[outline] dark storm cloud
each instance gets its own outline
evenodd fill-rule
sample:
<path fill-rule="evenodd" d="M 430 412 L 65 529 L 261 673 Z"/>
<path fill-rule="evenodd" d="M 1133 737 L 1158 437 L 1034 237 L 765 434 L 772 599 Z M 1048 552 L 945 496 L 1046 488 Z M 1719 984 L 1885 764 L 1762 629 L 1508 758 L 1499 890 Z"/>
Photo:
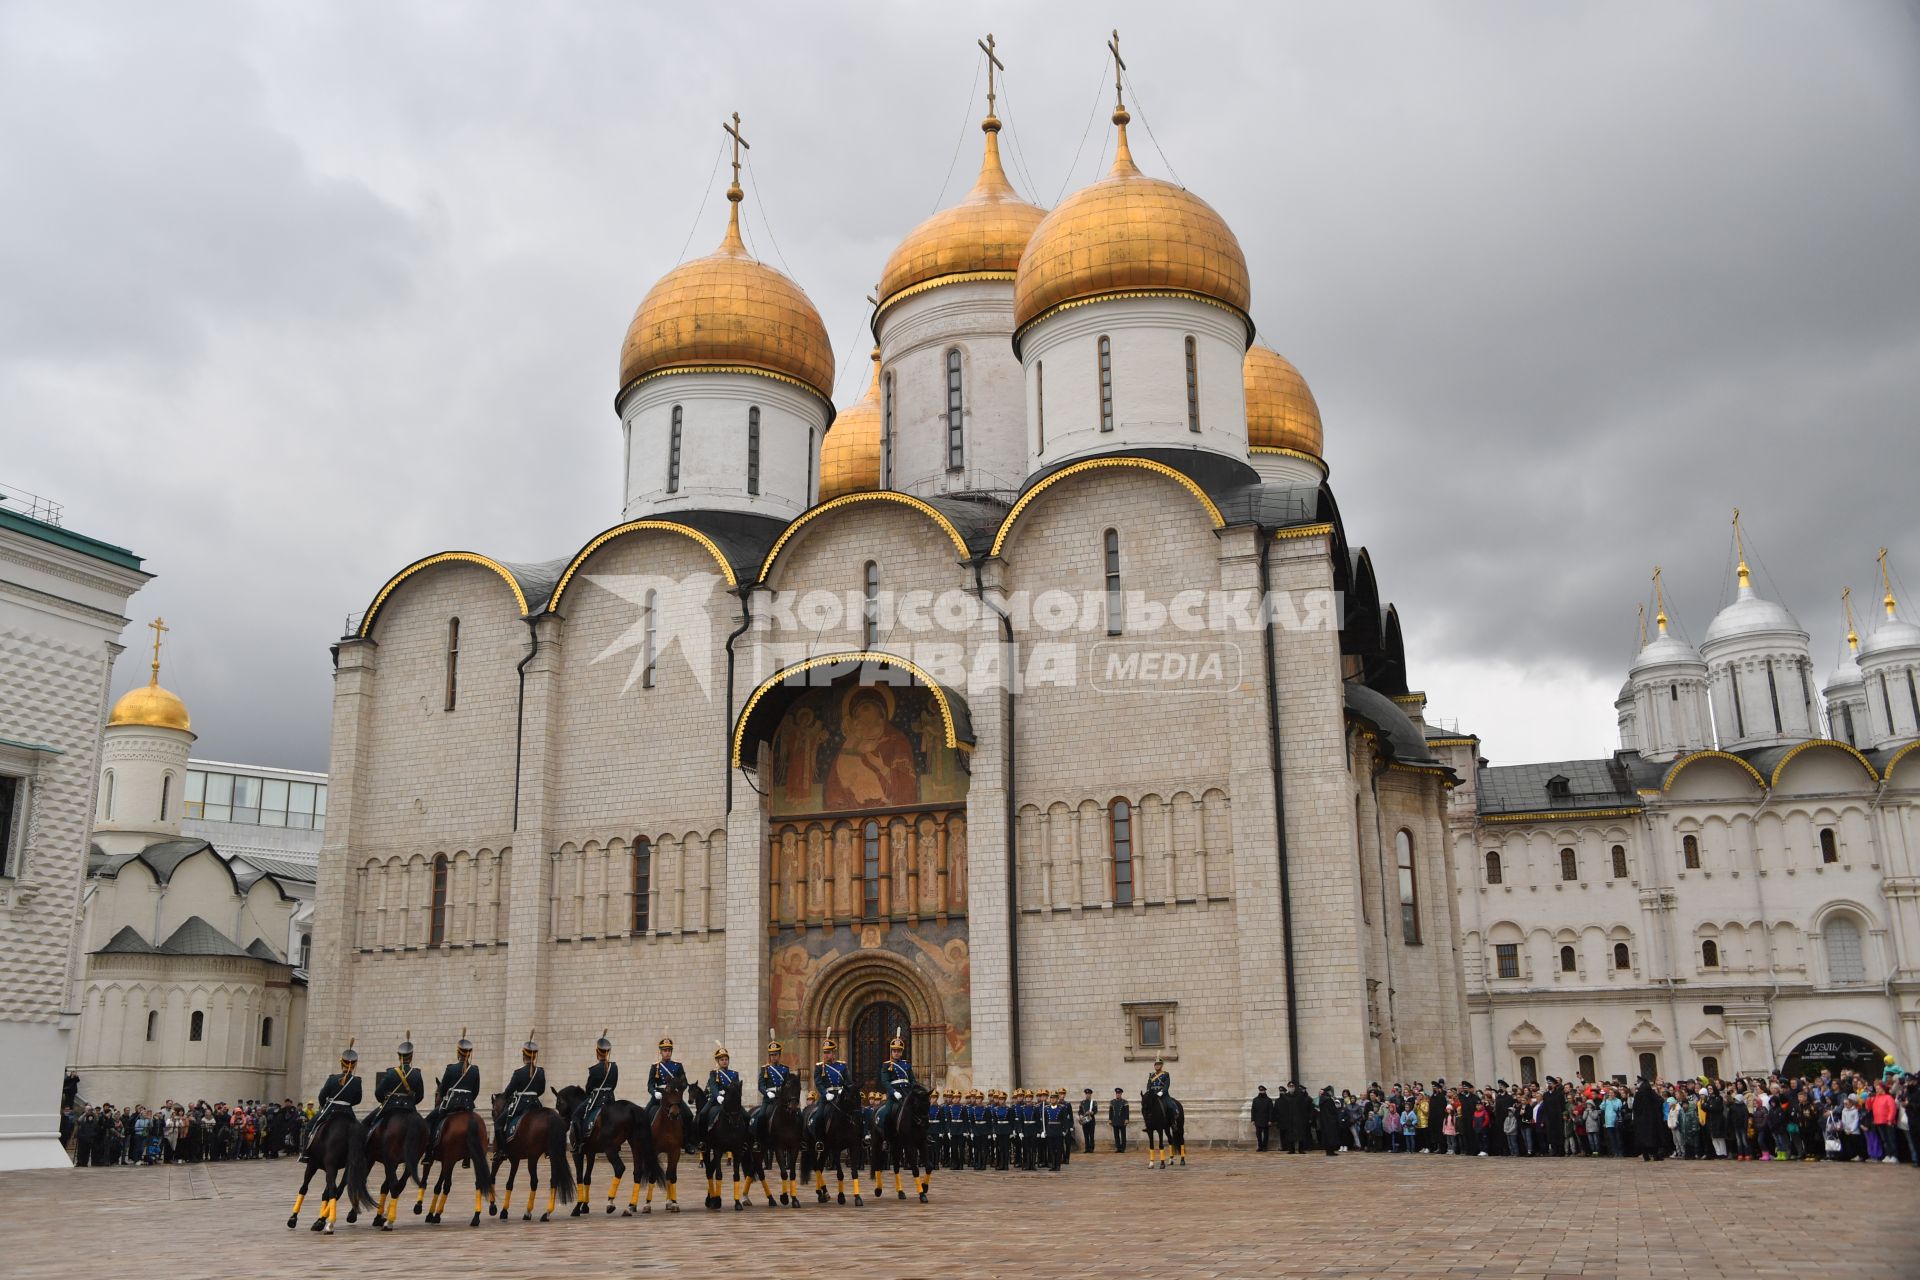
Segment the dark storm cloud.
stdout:
<path fill-rule="evenodd" d="M 1174 171 L 1227 217 L 1248 250 L 1262 335 L 1300 365 L 1320 398 L 1343 513 L 1405 615 L 1414 681 L 1488 741 L 1487 751 L 1602 752 L 1648 571 L 1664 563 L 1682 626 L 1697 639 L 1724 593 L 1729 509 L 1741 505 L 1764 569 L 1760 583 L 1810 625 L 1823 667 L 1836 653 L 1840 585 L 1868 599 L 1873 550 L 1885 543 L 1920 585 L 1913 406 L 1920 397 L 1920 28 L 1909 6 L 1863 4 L 1146 6 L 526 6 L 10 6 L 0 16 L 0 415 L 4 480 L 62 498 L 75 528 L 134 546 L 160 576 L 133 605 L 175 626 L 168 680 L 192 705 L 202 754 L 324 768 L 330 687 L 326 645 L 387 575 L 422 553 L 455 546 L 526 559 L 563 555 L 617 516 L 618 435 L 610 405 L 619 337 L 650 281 L 720 238 L 719 119 L 739 109 L 752 142 L 747 229 L 758 253 L 792 272 L 824 312 L 851 400 L 870 340 L 863 301 L 893 243 L 972 179 L 982 104 L 974 37 L 992 28 L 1010 68 L 1001 107 L 1014 174 L 1041 203 L 1094 177 L 1109 135 L 1102 41 L 1121 26 L 1136 94 L 1135 153 L 1152 173 Z"/>

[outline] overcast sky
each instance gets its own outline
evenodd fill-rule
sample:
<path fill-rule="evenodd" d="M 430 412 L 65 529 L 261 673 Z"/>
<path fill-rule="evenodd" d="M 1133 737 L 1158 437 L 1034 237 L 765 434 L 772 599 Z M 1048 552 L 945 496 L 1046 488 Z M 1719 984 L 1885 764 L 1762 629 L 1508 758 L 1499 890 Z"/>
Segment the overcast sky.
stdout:
<path fill-rule="evenodd" d="M 1261 336 L 1299 365 L 1316 393 L 1349 538 L 1373 549 L 1383 592 L 1401 607 L 1412 679 L 1496 761 L 1604 753 L 1651 566 L 1662 563 L 1678 624 L 1696 641 L 1730 590 L 1729 510 L 1742 506 L 1761 588 L 1799 614 L 1823 674 L 1839 653 L 1841 585 L 1873 613 L 1875 548 L 1920 587 L 1920 10 L 1907 3 L 833 5 L 447 4 L 0 4 L 0 481 L 64 501 L 70 528 L 135 549 L 158 577 L 132 601 L 137 623 L 163 613 L 172 627 L 165 682 L 188 701 L 203 757 L 326 768 L 331 688 L 328 646 L 387 576 L 421 554 L 460 547 L 528 561 L 566 555 L 620 515 L 616 360 L 628 318 L 653 279 L 720 239 L 719 121 L 738 109 L 752 144 L 748 228 L 756 251 L 798 279 L 827 318 L 849 403 L 866 362 L 866 295 L 894 243 L 971 181 L 984 98 L 976 36 L 997 34 L 1017 183 L 1042 205 L 1092 179 L 1109 134 L 1105 34 L 1120 26 L 1136 96 L 1135 154 L 1152 174 L 1174 173 L 1223 213 L 1247 251 Z M 145 679 L 137 625 L 117 687 Z"/>

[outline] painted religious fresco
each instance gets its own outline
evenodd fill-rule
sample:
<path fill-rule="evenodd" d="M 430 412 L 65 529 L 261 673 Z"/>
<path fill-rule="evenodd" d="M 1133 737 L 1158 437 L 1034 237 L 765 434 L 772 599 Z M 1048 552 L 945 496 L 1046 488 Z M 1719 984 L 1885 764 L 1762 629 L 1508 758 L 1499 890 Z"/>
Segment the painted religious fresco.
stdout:
<path fill-rule="evenodd" d="M 772 766 L 769 802 L 773 817 L 956 805 L 964 801 L 968 782 L 963 752 L 945 746 L 945 730 L 938 703 L 924 686 L 850 684 L 808 690 L 789 708 L 772 740 Z"/>
<path fill-rule="evenodd" d="M 970 958 L 965 923 L 926 921 L 913 930 L 854 924 L 790 935 L 776 941 L 771 952 L 769 1025 L 804 1051 L 790 1060 L 809 1061 L 830 1028 L 844 1041 L 863 1013 L 877 1005 L 896 1006 L 907 1014 L 911 1043 L 910 1055 L 922 1079 L 960 1088 L 971 1081 Z"/>

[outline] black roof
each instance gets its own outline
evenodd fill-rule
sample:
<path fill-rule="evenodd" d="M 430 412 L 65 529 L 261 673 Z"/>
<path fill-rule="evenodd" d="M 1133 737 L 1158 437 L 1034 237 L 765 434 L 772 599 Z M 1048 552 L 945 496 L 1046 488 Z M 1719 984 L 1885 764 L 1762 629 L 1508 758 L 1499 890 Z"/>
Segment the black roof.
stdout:
<path fill-rule="evenodd" d="M 1384 739 L 1390 756 L 1398 763 L 1443 767 L 1433 757 L 1420 730 L 1398 705 L 1389 697 L 1360 683 L 1348 682 L 1344 685 L 1345 705 L 1347 710 L 1371 723 Z"/>
<path fill-rule="evenodd" d="M 1011 508 L 1010 504 L 996 497 L 982 495 L 926 497 L 922 499 L 955 526 L 973 554 L 980 555 L 989 551 L 998 528 Z"/>
<path fill-rule="evenodd" d="M 151 944 L 132 926 L 123 927 L 104 945 L 92 954 L 199 956 L 244 958 L 286 964 L 269 944 L 258 938 L 246 948 L 240 947 L 197 914 L 184 921 L 166 941 L 158 945 Z"/>
<path fill-rule="evenodd" d="M 1632 773 L 1626 761 L 1618 758 L 1578 759 L 1500 766 L 1482 766 L 1478 771 L 1478 807 L 1481 814 L 1493 814 L 1640 807 Z M 1564 779 L 1564 788 L 1549 787 L 1555 779 Z"/>

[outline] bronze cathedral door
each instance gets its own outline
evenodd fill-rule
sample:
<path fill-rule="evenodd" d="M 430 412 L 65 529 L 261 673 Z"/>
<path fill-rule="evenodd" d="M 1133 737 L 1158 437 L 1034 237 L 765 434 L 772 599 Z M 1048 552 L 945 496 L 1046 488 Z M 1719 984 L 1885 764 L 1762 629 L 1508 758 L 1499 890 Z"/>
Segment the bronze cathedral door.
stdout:
<path fill-rule="evenodd" d="M 859 1011 L 853 1023 L 849 1059 L 858 1088 L 863 1091 L 878 1089 L 881 1066 L 886 1061 L 889 1042 L 897 1032 L 902 1039 L 910 1041 L 911 1025 L 907 1012 L 897 1004 L 883 1001 L 870 1004 Z"/>

